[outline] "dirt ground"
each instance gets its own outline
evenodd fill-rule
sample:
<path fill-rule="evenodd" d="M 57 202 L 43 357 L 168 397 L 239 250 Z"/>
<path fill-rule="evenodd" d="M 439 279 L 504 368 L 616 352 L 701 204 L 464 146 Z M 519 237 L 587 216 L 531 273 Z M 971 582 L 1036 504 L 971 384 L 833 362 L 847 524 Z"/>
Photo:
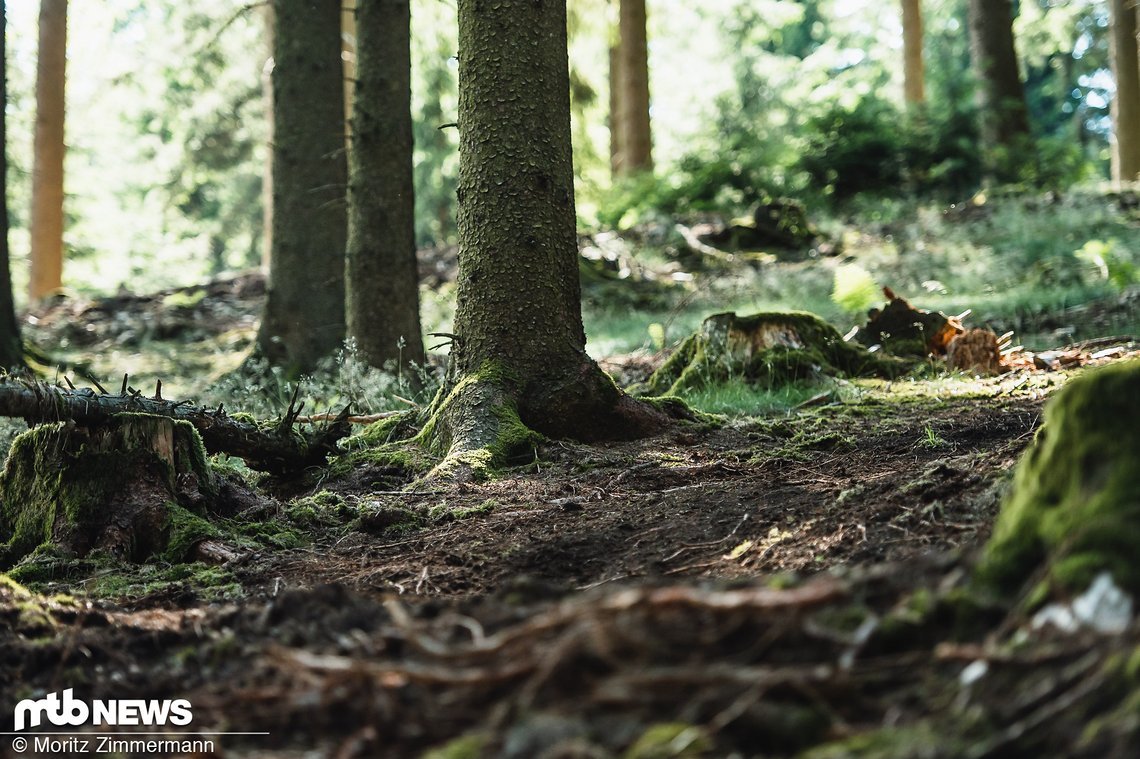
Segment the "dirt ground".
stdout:
<path fill-rule="evenodd" d="M 1024 368 L 996 379 L 947 378 L 850 386 L 844 400 L 720 426 L 680 426 L 664 436 L 635 442 L 587 446 L 555 441 L 494 481 L 407 494 L 402 474 L 378 467 L 276 493 L 266 501 L 269 514 L 286 514 L 292 497 L 322 491 L 325 505 L 357 518 L 314 525 L 304 546 L 247 552 L 220 568 L 229 582 L 218 593 L 189 579 L 119 594 L 87 593 L 98 576 L 36 585 L 34 593 L 0 584 L 0 721 L 9 732 L 16 701 L 71 687 L 85 699 L 186 698 L 193 706 L 193 728 L 212 744 L 171 751 L 121 751 L 119 755 L 294 757 L 461 757 L 996 756 L 1134 756 L 1140 741 L 1140 712 L 1128 695 L 1140 669 L 1140 632 L 1114 636 L 1033 629 L 1022 613 L 964 592 L 974 555 L 987 536 L 1016 462 L 1040 425 L 1043 404 L 1065 374 Z M 226 334 L 235 314 L 196 317 L 182 316 L 210 335 Z M 69 756 L 59 750 L 17 752 L 4 734 L 0 756 Z M 44 312 L 40 325 L 79 323 L 61 313 Z M 99 333 L 80 329 L 75 340 L 127 339 Z M 260 296 L 255 283 L 218 294 Z M 426 517 L 412 530 L 399 520 L 409 513 Z"/>

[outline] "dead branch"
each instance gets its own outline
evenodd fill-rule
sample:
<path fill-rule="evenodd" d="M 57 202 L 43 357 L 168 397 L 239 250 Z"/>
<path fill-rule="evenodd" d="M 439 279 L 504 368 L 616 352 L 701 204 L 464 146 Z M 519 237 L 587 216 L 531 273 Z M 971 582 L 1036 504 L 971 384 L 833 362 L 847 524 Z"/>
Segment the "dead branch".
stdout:
<path fill-rule="evenodd" d="M 323 463 L 328 455 L 337 453 L 336 442 L 350 433 L 347 409 L 327 426 L 308 432 L 303 432 L 293 427 L 298 409 L 291 409 L 289 423 L 263 427 L 254 423 L 232 418 L 221 408 L 210 410 L 187 401 L 170 401 L 157 397 L 147 397 L 128 387 L 124 378 L 123 390 L 118 394 L 99 394 L 87 388 L 69 389 L 42 383 L 8 381 L 0 383 L 0 416 L 23 418 L 31 425 L 55 422 L 70 421 L 82 426 L 97 426 L 108 423 L 117 415 L 127 413 L 149 414 L 192 423 L 198 431 L 208 452 L 229 454 L 243 459 L 253 468 L 277 474 L 292 472 Z"/>

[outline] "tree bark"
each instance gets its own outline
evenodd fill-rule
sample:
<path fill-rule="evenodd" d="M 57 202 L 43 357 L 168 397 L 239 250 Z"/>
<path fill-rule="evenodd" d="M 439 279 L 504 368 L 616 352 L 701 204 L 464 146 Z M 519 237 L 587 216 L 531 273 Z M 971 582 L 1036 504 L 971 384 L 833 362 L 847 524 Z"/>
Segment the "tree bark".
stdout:
<path fill-rule="evenodd" d="M 352 122 L 357 76 L 357 52 L 358 48 L 357 31 L 357 0 L 342 0 L 342 51 L 345 116 L 345 128 L 347 143 L 347 149 L 351 151 Z"/>
<path fill-rule="evenodd" d="M 1010 181 L 1018 178 L 1024 162 L 1031 159 L 1032 144 L 1026 100 L 1018 69 L 1018 62 L 1012 28 L 1013 12 L 1011 0 L 969 0 L 969 24 L 971 57 L 978 83 L 977 93 L 984 164 L 988 174 L 1000 181 Z"/>
<path fill-rule="evenodd" d="M 57 291 L 62 285 L 64 176 L 65 139 L 65 108 L 67 0 L 41 0 L 39 20 L 39 40 L 36 84 L 36 121 L 34 137 L 34 157 L 30 230 L 31 237 L 29 295 L 32 300 L 37 300 Z"/>
<path fill-rule="evenodd" d="M 509 444 L 527 442 L 518 424 L 549 436 L 591 440 L 642 435 L 665 424 L 664 415 L 622 393 L 586 353 L 580 303 L 571 148 L 565 0 L 500 0 L 459 0 L 460 88 L 459 270 L 454 338 L 446 385 L 425 432 L 450 459 L 471 451 L 490 451 L 492 459 L 508 455 Z"/>
<path fill-rule="evenodd" d="M 617 124 L 620 131 L 620 158 L 618 162 L 619 174 L 626 176 L 649 171 L 653 168 L 651 131 L 647 39 L 647 16 L 645 0 L 619 0 L 619 42 L 617 51 L 618 69 Z"/>
<path fill-rule="evenodd" d="M 921 0 L 902 0 L 902 15 L 904 58 L 904 94 L 906 103 L 911 106 L 920 105 L 925 102 L 925 75 L 923 51 L 923 22 Z"/>
<path fill-rule="evenodd" d="M 1111 104 L 1113 127 L 1112 175 L 1114 183 L 1135 181 L 1140 173 L 1140 58 L 1137 46 L 1137 12 L 1135 0 L 1110 0 L 1111 29 L 1110 40 L 1110 59 L 1116 86 L 1116 92 Z"/>
<path fill-rule="evenodd" d="M 611 176 L 617 177 L 622 175 L 624 158 L 621 144 L 622 130 L 620 100 L 619 92 L 620 86 L 620 42 L 615 40 L 609 47 L 608 52 L 609 104 L 609 142 L 610 154 Z"/>
<path fill-rule="evenodd" d="M 352 147 L 349 158 L 349 229 L 346 278 L 346 311 L 348 332 L 364 360 L 379 368 L 392 361 L 402 373 L 411 362 L 422 367 L 424 356 L 419 315 L 418 278 L 415 245 L 411 95 L 410 13 L 408 0 L 371 0 L 359 4 L 356 13 L 357 93 L 352 125 Z"/>
<path fill-rule="evenodd" d="M 267 300 L 257 342 L 260 354 L 291 376 L 312 370 L 318 361 L 341 347 L 344 337 L 344 286 L 346 223 L 345 205 L 346 165 L 344 142 L 344 97 L 341 55 L 341 12 L 339 3 L 298 0 L 275 0 L 274 70 L 272 74 L 274 115 L 272 248 Z"/>
<path fill-rule="evenodd" d="M 15 311 L 10 268 L 10 252 L 8 240 L 9 220 L 7 201 L 7 191 L 6 122 L 5 109 L 0 108 L 0 368 L 11 370 L 19 369 L 25 365 L 21 337 Z M 0 103 L 7 103 L 6 50 L 6 5 L 0 0 Z"/>
<path fill-rule="evenodd" d="M 271 148 L 275 140 L 272 74 L 274 63 L 275 16 L 272 2 L 266 2 L 260 6 L 263 24 L 266 57 L 263 64 L 261 80 L 266 121 L 267 145 Z M 263 213 L 262 269 L 265 273 L 269 272 L 272 258 L 273 222 L 273 154 L 270 148 L 263 167 L 263 182 L 262 191 Z"/>

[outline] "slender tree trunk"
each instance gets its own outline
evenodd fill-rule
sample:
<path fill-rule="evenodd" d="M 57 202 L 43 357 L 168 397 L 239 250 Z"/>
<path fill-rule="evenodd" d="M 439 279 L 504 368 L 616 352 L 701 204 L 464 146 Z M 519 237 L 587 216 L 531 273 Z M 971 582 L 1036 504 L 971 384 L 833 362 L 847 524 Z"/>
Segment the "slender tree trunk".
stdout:
<path fill-rule="evenodd" d="M 620 0 L 619 14 L 618 79 L 618 103 L 621 155 L 620 174 L 629 175 L 653 170 L 648 72 L 646 0 Z"/>
<path fill-rule="evenodd" d="M 622 133 L 620 89 L 620 41 L 616 41 L 608 48 L 609 108 L 609 123 L 611 176 L 617 177 L 622 175 L 624 158 L 621 142 Z"/>
<path fill-rule="evenodd" d="M 346 227 L 343 74 L 341 58 L 341 13 L 339 1 L 275 0 L 275 52 L 272 78 L 274 107 L 273 180 L 273 238 L 267 300 L 257 342 L 261 355 L 291 375 L 311 370 L 319 359 L 341 347 L 344 336 L 344 284 Z"/>
<path fill-rule="evenodd" d="M 345 126 L 348 150 L 351 150 L 352 119 L 357 77 L 357 52 L 358 48 L 357 33 L 357 0 L 342 0 L 342 56 L 344 72 Z M 366 5 L 369 0 L 363 0 Z"/>
<path fill-rule="evenodd" d="M 65 107 L 67 0 L 41 0 L 39 20 L 39 42 L 36 87 L 36 117 L 30 234 L 31 238 L 29 295 L 32 300 L 43 298 L 62 286 L 64 175 L 65 139 L 64 131 Z"/>
<path fill-rule="evenodd" d="M 1112 176 L 1114 183 L 1135 181 L 1140 173 L 1140 58 L 1137 46 L 1137 13 L 1135 0 L 1110 0 L 1111 27 L 1110 46 L 1110 60 L 1116 84 L 1116 92 L 1111 105 L 1113 124 Z"/>
<path fill-rule="evenodd" d="M 346 311 L 348 332 L 369 364 L 379 367 L 392 360 L 401 371 L 411 362 L 423 366 L 424 356 L 419 317 L 418 276 L 415 247 L 411 97 L 410 9 L 408 0 L 365 0 L 357 6 L 355 24 L 357 32 L 356 99 L 352 124 L 352 148 L 349 159 L 349 229 L 346 278 Z"/>
<path fill-rule="evenodd" d="M 7 198 L 6 116 L 5 109 L 0 108 L 0 367 L 11 370 L 23 367 L 24 363 L 21 337 L 15 313 L 13 292 L 10 270 L 10 253 L 8 241 L 9 221 Z M 6 5 L 0 0 L 0 103 L 7 103 L 6 52 Z"/>
<path fill-rule="evenodd" d="M 1032 144 L 1025 94 L 1019 75 L 1017 58 L 1012 28 L 1013 12 L 1011 0 L 969 0 L 969 22 L 971 57 L 978 83 L 978 100 L 984 163 L 989 174 L 1002 181 L 1017 179 L 1024 163 L 1032 159 Z"/>
<path fill-rule="evenodd" d="M 460 82 L 459 272 L 454 340 L 445 390 L 425 431 L 454 460 L 468 453 L 483 461 L 509 455 L 507 448 L 527 443 L 526 427 L 550 436 L 592 439 L 640 435 L 665 423 L 663 415 L 623 394 L 586 353 L 581 313 L 571 149 L 565 0 L 459 0 Z"/>
<path fill-rule="evenodd" d="M 923 22 L 921 0 L 902 0 L 902 15 L 904 58 L 904 94 L 906 103 L 910 106 L 922 105 L 925 100 L 925 73 L 923 51 Z"/>
<path fill-rule="evenodd" d="M 267 143 L 270 147 L 263 169 L 262 201 L 263 209 L 262 268 L 267 274 L 270 268 L 273 233 L 273 172 L 274 116 L 272 74 L 274 65 L 274 48 L 275 26 L 273 2 L 266 2 L 261 7 L 265 43 L 266 47 L 265 60 L 262 69 L 262 84 L 263 100 L 266 113 Z"/>

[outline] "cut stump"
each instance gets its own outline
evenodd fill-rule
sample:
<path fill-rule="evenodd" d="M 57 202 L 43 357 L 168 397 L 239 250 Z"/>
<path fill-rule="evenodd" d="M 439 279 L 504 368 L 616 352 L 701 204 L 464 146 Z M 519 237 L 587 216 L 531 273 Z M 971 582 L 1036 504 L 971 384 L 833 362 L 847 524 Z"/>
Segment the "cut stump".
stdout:
<path fill-rule="evenodd" d="M 42 425 L 19 436 L 13 443 L 0 483 L 0 567 L 9 566 L 41 546 L 50 546 L 66 555 L 82 557 L 96 550 L 120 559 L 141 562 L 156 554 L 174 562 L 184 559 L 199 541 L 215 534 L 204 518 L 205 504 L 218 488 L 207 462 L 200 436 L 189 422 L 142 414 L 121 414 L 102 426 L 78 427 L 73 422 Z"/>
<path fill-rule="evenodd" d="M 700 328 L 683 342 L 665 364 L 643 384 L 634 388 L 633 393 L 650 396 L 675 395 L 737 377 L 756 383 L 774 387 L 820 375 L 869 376 L 897 376 L 906 370 L 906 364 L 874 355 L 861 346 L 844 341 L 839 332 L 814 314 L 800 312 L 762 313 L 749 316 L 738 316 L 734 313 L 716 314 L 705 319 Z"/>

